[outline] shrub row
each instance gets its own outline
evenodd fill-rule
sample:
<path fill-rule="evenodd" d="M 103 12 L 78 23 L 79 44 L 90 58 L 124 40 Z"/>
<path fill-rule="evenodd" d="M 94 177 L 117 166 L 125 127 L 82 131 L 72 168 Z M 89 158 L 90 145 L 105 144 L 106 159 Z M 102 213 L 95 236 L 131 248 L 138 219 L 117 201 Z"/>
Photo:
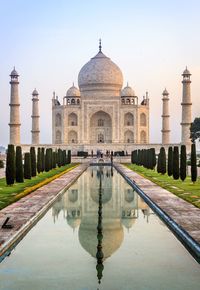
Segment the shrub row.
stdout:
<path fill-rule="evenodd" d="M 163 174 L 167 172 L 168 176 L 172 176 L 176 180 L 180 178 L 183 182 L 185 180 L 187 173 L 187 154 L 185 145 L 181 145 L 181 151 L 179 157 L 179 147 L 175 145 L 173 149 L 171 146 L 168 149 L 168 159 L 166 156 L 165 148 L 161 147 L 156 161 L 155 148 L 148 149 L 136 150 L 132 151 L 131 156 L 131 163 L 143 166 L 149 169 L 153 169 L 157 166 L 157 172 Z M 191 166 L 191 179 L 193 183 L 197 180 L 197 172 L 196 149 L 195 144 L 191 144 L 191 158 L 190 162 Z"/>
<path fill-rule="evenodd" d="M 10 144 L 8 146 L 6 162 L 6 181 L 7 185 L 11 185 L 15 182 L 24 182 L 24 179 L 30 179 L 35 176 L 41 172 L 48 171 L 58 166 L 60 167 L 65 165 L 71 163 L 71 152 L 69 149 L 67 155 L 66 150 L 59 149 L 55 151 L 52 150 L 52 148 L 47 148 L 45 152 L 45 148 L 38 148 L 36 157 L 35 147 L 30 147 L 30 152 L 26 152 L 24 155 L 24 163 L 23 165 L 22 150 L 20 146 L 16 146 L 16 152 L 14 145 Z"/>

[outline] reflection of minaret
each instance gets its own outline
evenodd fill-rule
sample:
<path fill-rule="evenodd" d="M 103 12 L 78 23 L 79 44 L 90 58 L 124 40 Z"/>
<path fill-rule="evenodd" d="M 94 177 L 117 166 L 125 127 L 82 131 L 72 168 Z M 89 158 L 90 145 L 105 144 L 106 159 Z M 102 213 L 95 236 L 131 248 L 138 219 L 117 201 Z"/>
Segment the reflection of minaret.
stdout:
<path fill-rule="evenodd" d="M 17 72 L 14 68 L 10 75 L 11 79 L 10 83 L 11 85 L 10 107 L 10 124 L 9 122 L 10 130 L 10 144 L 20 144 L 20 125 L 21 127 L 20 120 L 20 107 L 19 98 L 18 87 L 19 83 L 18 78 L 19 76 Z"/>
<path fill-rule="evenodd" d="M 190 126 L 192 121 L 191 110 L 192 105 L 191 98 L 190 86 L 191 82 L 190 78 L 191 74 L 186 67 L 182 75 L 183 76 L 182 85 L 183 83 L 183 87 L 182 104 L 181 102 L 182 108 L 182 120 L 181 124 L 182 128 L 181 143 L 186 145 L 191 143 L 190 136 Z"/>
<path fill-rule="evenodd" d="M 39 144 L 39 132 L 40 134 L 39 125 L 39 109 L 38 104 L 39 100 L 38 95 L 39 95 L 36 89 L 35 89 L 32 94 L 32 126 L 32 132 L 31 130 L 32 136 L 32 144 Z"/>
<path fill-rule="evenodd" d="M 163 104 L 162 121 L 162 144 L 169 144 L 170 142 L 170 137 L 169 120 L 169 116 L 170 118 L 169 111 L 169 94 L 166 89 L 163 92 L 163 99 L 162 97 Z"/>
<path fill-rule="evenodd" d="M 104 255 L 102 249 L 103 232 L 102 219 L 102 182 L 101 173 L 100 171 L 100 176 L 99 193 L 99 202 L 98 217 L 97 234 L 98 245 L 97 246 L 97 254 L 96 252 L 97 263 L 96 267 L 97 273 L 98 281 L 99 285 L 101 283 L 101 279 L 103 276 L 102 272 L 103 272 L 104 267 L 103 265 L 103 261 Z"/>

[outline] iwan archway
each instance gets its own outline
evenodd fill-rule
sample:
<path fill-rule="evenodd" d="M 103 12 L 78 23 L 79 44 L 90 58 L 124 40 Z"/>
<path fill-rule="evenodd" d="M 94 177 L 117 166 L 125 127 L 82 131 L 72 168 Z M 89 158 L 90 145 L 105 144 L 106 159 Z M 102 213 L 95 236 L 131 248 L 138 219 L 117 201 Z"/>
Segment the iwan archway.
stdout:
<path fill-rule="evenodd" d="M 97 111 L 99 112 L 94 113 L 91 118 L 90 121 L 90 143 L 112 143 L 112 122 L 111 118 L 109 114 L 104 112 L 105 111 Z"/>

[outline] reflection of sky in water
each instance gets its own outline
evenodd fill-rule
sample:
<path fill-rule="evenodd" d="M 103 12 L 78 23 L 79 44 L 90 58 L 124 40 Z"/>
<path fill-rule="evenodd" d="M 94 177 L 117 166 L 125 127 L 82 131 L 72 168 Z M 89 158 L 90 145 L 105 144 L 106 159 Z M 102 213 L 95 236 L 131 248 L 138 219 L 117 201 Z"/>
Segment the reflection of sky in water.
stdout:
<path fill-rule="evenodd" d="M 150 290 L 171 289 L 199 289 L 200 277 L 200 269 L 197 263 L 171 233 L 118 173 L 108 167 L 97 169 L 97 167 L 90 167 L 57 201 L 44 217 L 27 235 L 11 254 L 0 266 L 0 289 L 8 290 L 17 289 L 23 290 L 28 289 L 100 289 L 111 290 L 146 289 Z M 95 256 L 101 249 L 104 256 L 102 260 L 104 268 L 98 267 L 101 261 Z M 102 206 L 102 219 L 98 217 L 99 206 Z M 97 236 L 97 224 L 101 224 L 100 236 Z M 99 191 L 100 179 L 102 183 L 101 194 L 101 200 L 99 200 Z M 98 285 L 97 271 L 101 281 L 101 285 Z"/>

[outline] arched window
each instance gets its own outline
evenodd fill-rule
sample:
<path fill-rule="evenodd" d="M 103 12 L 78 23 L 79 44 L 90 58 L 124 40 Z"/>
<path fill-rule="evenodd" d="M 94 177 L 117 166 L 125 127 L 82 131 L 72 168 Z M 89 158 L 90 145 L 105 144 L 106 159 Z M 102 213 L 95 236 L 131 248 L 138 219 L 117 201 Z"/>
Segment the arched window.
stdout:
<path fill-rule="evenodd" d="M 141 113 L 140 116 L 140 126 L 146 126 L 147 125 L 146 122 L 147 124 L 146 119 L 146 115 L 143 113 Z"/>
<path fill-rule="evenodd" d="M 133 143 L 134 141 L 134 134 L 131 130 L 127 130 L 124 135 L 125 143 Z"/>
<path fill-rule="evenodd" d="M 126 99 L 122 98 L 122 104 L 125 104 L 125 100 Z"/>
<path fill-rule="evenodd" d="M 56 118 L 55 123 L 56 127 L 57 127 L 61 126 L 61 115 L 62 114 L 58 113 L 57 112 L 56 116 L 55 120 Z"/>
<path fill-rule="evenodd" d="M 127 99 L 126 102 L 128 104 L 130 104 L 130 99 Z"/>
<path fill-rule="evenodd" d="M 67 100 L 67 104 L 70 104 L 70 99 L 68 98 Z"/>
<path fill-rule="evenodd" d="M 143 129 L 143 131 L 141 131 L 140 136 L 140 142 L 144 144 L 145 143 L 147 142 L 146 137 L 146 133 Z"/>
<path fill-rule="evenodd" d="M 77 104 L 80 104 L 80 100 L 78 98 L 77 100 Z"/>
<path fill-rule="evenodd" d="M 77 132 L 73 131 L 70 131 L 68 134 L 68 139 L 69 143 L 77 143 L 78 141 L 78 136 Z"/>
<path fill-rule="evenodd" d="M 102 119 L 98 119 L 98 126 L 100 127 L 104 126 L 104 120 Z"/>
<path fill-rule="evenodd" d="M 57 144 L 61 144 L 61 133 L 58 129 L 56 132 L 56 139 L 55 143 Z"/>
<path fill-rule="evenodd" d="M 71 102 L 71 104 L 75 104 L 75 99 L 72 99 Z"/>
<path fill-rule="evenodd" d="M 76 114 L 74 113 L 70 113 L 72 114 L 69 114 L 68 118 L 68 122 L 69 126 L 77 126 L 78 124 L 77 118 L 78 119 Z"/>
<path fill-rule="evenodd" d="M 134 117 L 132 113 L 126 113 L 124 116 L 124 126 L 133 126 L 134 124 Z"/>
<path fill-rule="evenodd" d="M 133 97 L 131 100 L 131 104 L 135 104 L 135 101 Z"/>

